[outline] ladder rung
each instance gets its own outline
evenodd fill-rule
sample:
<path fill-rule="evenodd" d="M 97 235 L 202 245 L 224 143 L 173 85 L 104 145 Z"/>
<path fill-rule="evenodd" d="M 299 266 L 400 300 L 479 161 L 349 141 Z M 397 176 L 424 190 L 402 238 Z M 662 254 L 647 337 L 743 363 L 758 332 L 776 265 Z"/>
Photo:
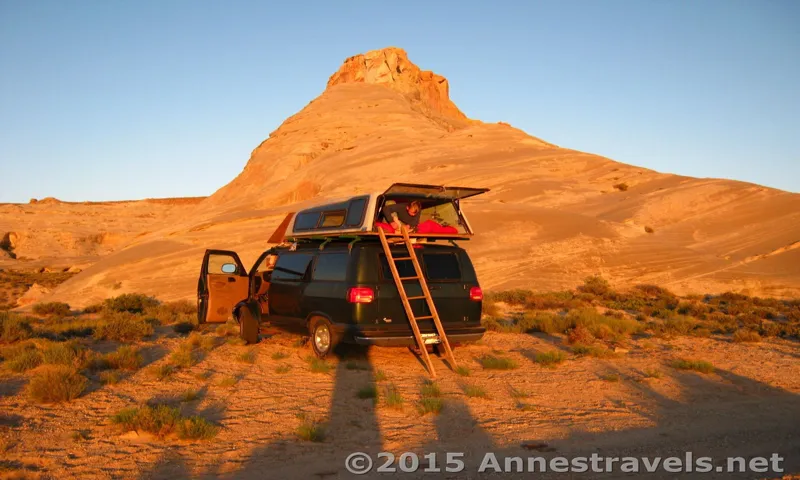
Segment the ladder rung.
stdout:
<path fill-rule="evenodd" d="M 401 261 L 412 260 L 412 257 L 402 257 L 398 258 L 393 258 L 394 261 Z"/>
<path fill-rule="evenodd" d="M 417 280 L 421 278 L 417 276 L 412 276 L 414 277 L 402 277 L 398 278 L 402 281 L 407 280 Z"/>
<path fill-rule="evenodd" d="M 424 299 L 428 297 L 424 296 L 421 296 L 407 297 L 408 300 L 415 300 Z"/>
<path fill-rule="evenodd" d="M 431 316 L 423 316 L 421 317 L 415 317 L 415 320 L 421 320 L 432 319 L 435 317 Z"/>

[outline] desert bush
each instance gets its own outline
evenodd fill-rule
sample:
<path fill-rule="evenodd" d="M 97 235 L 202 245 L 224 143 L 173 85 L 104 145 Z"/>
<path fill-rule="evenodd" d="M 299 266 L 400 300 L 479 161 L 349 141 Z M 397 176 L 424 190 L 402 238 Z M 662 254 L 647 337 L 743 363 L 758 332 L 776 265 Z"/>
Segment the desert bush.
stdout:
<path fill-rule="evenodd" d="M 609 283 L 602 277 L 598 275 L 586 277 L 583 284 L 577 288 L 579 291 L 601 297 L 610 293 L 611 289 Z"/>
<path fill-rule="evenodd" d="M 528 298 L 534 294 L 531 290 L 517 289 L 513 290 L 495 292 L 488 292 L 484 299 L 484 300 L 489 299 L 490 301 L 501 302 L 513 305 L 521 305 L 525 304 Z"/>
<path fill-rule="evenodd" d="M 82 313 L 87 314 L 92 314 L 101 312 L 104 308 L 102 303 L 98 303 L 100 304 L 95 304 L 89 305 L 85 307 L 82 309 Z"/>
<path fill-rule="evenodd" d="M 620 183 L 613 185 L 613 189 L 614 188 L 620 191 L 627 191 L 629 187 L 628 186 L 626 183 Z"/>
<path fill-rule="evenodd" d="M 496 302 L 492 300 L 484 298 L 482 302 L 482 315 L 490 317 L 500 317 L 500 310 Z"/>
<path fill-rule="evenodd" d="M 47 365 L 39 368 L 32 376 L 27 388 L 28 395 L 35 401 L 41 403 L 58 403 L 75 399 L 84 391 L 88 383 L 87 378 L 80 374 L 76 368 L 70 366 L 60 365 Z"/>
<path fill-rule="evenodd" d="M 580 324 L 567 331 L 568 338 L 567 336 L 568 343 L 573 344 L 590 344 L 595 340 L 594 336 L 585 325 Z"/>
<path fill-rule="evenodd" d="M 77 317 L 65 317 L 48 321 L 44 324 L 37 324 L 34 330 L 35 334 L 44 337 L 54 339 L 68 339 L 76 337 L 82 338 L 91 336 L 100 321 L 96 319 L 89 319 Z"/>
<path fill-rule="evenodd" d="M 185 300 L 179 301 L 167 302 L 152 306 L 146 307 L 145 313 L 149 316 L 156 318 L 162 324 L 166 325 L 178 323 L 185 323 L 197 325 L 197 310 L 194 304 Z"/>
<path fill-rule="evenodd" d="M 47 303 L 38 303 L 32 306 L 33 313 L 39 315 L 68 316 L 71 311 L 69 304 L 61 302 L 49 302 Z"/>
<path fill-rule="evenodd" d="M 254 364 L 256 359 L 256 349 L 250 349 L 245 352 L 241 353 L 237 358 L 238 361 L 244 363 Z"/>
<path fill-rule="evenodd" d="M 517 323 L 517 330 L 524 333 L 531 331 L 547 333 L 547 334 L 564 333 L 572 326 L 567 318 L 560 315 L 548 312 L 536 312 L 534 313 L 526 313 Z"/>
<path fill-rule="evenodd" d="M 329 373 L 332 368 L 331 364 L 324 360 L 313 356 L 309 356 L 305 358 L 309 365 L 311 371 L 317 373 Z"/>
<path fill-rule="evenodd" d="M 653 228 L 649 226 L 645 226 L 644 229 L 646 233 L 650 233 L 650 234 L 654 233 L 654 229 Z"/>
<path fill-rule="evenodd" d="M 738 329 L 733 335 L 732 340 L 737 343 L 746 342 L 760 342 L 761 338 L 759 334 L 755 331 L 747 329 Z"/>
<path fill-rule="evenodd" d="M 77 368 L 81 368 L 85 364 L 86 356 L 84 347 L 74 341 L 60 343 L 53 343 L 48 345 L 42 349 L 42 359 L 44 364 L 72 366 Z"/>
<path fill-rule="evenodd" d="M 601 379 L 608 382 L 619 382 L 620 378 L 621 377 L 617 374 L 613 373 L 608 373 L 610 374 L 605 374 L 600 376 L 600 380 Z"/>
<path fill-rule="evenodd" d="M 665 288 L 650 284 L 639 284 L 634 287 L 635 290 L 639 292 L 647 298 L 653 299 L 674 300 L 676 297 L 676 295 Z"/>
<path fill-rule="evenodd" d="M 209 440 L 215 437 L 219 431 L 219 427 L 211 423 L 203 417 L 197 416 L 191 416 L 187 418 L 181 418 L 177 423 L 177 436 L 182 439 L 199 440 Z"/>
<path fill-rule="evenodd" d="M 3 359 L 5 368 L 15 372 L 23 372 L 39 366 L 43 361 L 42 355 L 33 342 L 27 342 L 3 348 L 0 353 Z"/>
<path fill-rule="evenodd" d="M 711 373 L 715 370 L 712 364 L 706 361 L 699 360 L 681 359 L 676 359 L 671 363 L 672 367 L 677 369 L 684 370 L 689 370 L 696 371 L 702 373 Z"/>
<path fill-rule="evenodd" d="M 24 340 L 33 336 L 33 330 L 28 319 L 10 312 L 0 311 L 0 340 L 4 343 L 10 343 Z"/>
<path fill-rule="evenodd" d="M 584 301 L 578 298 L 570 291 L 561 291 L 559 292 L 533 293 L 529 295 L 524 304 L 526 308 L 536 310 L 569 309 L 574 308 L 578 308 L 585 305 Z"/>
<path fill-rule="evenodd" d="M 176 350 L 172 352 L 169 358 L 170 363 L 177 367 L 188 368 L 197 364 L 201 360 L 201 356 L 199 352 L 195 351 L 189 343 L 180 344 Z"/>
<path fill-rule="evenodd" d="M 497 356 L 488 354 L 486 354 L 478 358 L 478 361 L 484 369 L 506 370 L 518 368 L 518 364 L 512 359 Z"/>
<path fill-rule="evenodd" d="M 773 322 L 763 322 L 759 328 L 758 332 L 761 336 L 768 337 L 773 337 L 780 336 L 784 330 L 783 326 L 779 323 Z"/>
<path fill-rule="evenodd" d="M 558 364 L 563 362 L 567 358 L 563 351 L 553 350 L 548 352 L 541 352 L 536 354 L 534 358 L 535 362 L 543 366 L 549 367 L 553 367 Z"/>
<path fill-rule="evenodd" d="M 141 317 L 125 311 L 119 311 L 117 312 L 105 312 L 94 333 L 95 338 L 100 339 L 113 340 L 125 343 L 130 343 L 141 340 L 153 334 L 153 325 Z"/>
<path fill-rule="evenodd" d="M 606 358 L 614 356 L 614 352 L 604 347 L 596 345 L 589 345 L 577 343 L 572 347 L 572 352 L 576 355 L 580 356 L 584 356 L 586 355 L 597 358 Z"/>
<path fill-rule="evenodd" d="M 320 442 L 324 440 L 325 436 L 325 432 L 321 425 L 314 419 L 309 417 L 304 414 L 299 414 L 298 417 L 300 418 L 301 422 L 297 429 L 297 434 L 299 438 L 305 441 Z"/>
<path fill-rule="evenodd" d="M 466 396 L 472 398 L 488 398 L 488 394 L 485 388 L 475 384 L 465 384 L 462 388 Z"/>
<path fill-rule="evenodd" d="M 141 367 L 144 360 L 139 350 L 139 349 L 131 346 L 125 345 L 120 347 L 114 352 L 110 353 L 105 356 L 106 363 L 113 369 L 126 370 L 136 370 Z"/>
<path fill-rule="evenodd" d="M 132 293 L 130 294 L 123 294 L 119 296 L 106 299 L 103 303 L 103 307 L 107 310 L 115 312 L 124 312 L 140 314 L 151 308 L 157 307 L 160 303 L 156 298 L 142 294 Z"/>
<path fill-rule="evenodd" d="M 435 383 L 429 380 L 428 380 L 423 383 L 420 391 L 421 397 L 416 409 L 421 416 L 429 413 L 439 414 L 444 406 L 441 398 L 441 392 L 439 386 Z"/>
<path fill-rule="evenodd" d="M 132 431 L 142 431 L 150 433 L 160 438 L 162 438 L 172 433 L 175 429 L 177 424 L 181 419 L 181 415 L 178 408 L 161 404 L 163 405 L 147 405 L 137 408 L 133 408 L 125 409 L 114 415 L 111 419 L 112 423 L 120 427 L 123 432 Z"/>
<path fill-rule="evenodd" d="M 374 384 L 369 386 L 363 387 L 357 392 L 357 398 L 362 399 L 377 399 L 378 393 L 377 388 Z"/>
<path fill-rule="evenodd" d="M 579 325 L 584 325 L 596 338 L 605 339 L 609 338 L 609 331 L 613 336 L 622 335 L 627 335 L 641 331 L 644 326 L 632 318 L 618 318 L 602 315 L 592 308 L 585 308 L 571 311 L 565 316 L 567 321 L 571 327 Z"/>

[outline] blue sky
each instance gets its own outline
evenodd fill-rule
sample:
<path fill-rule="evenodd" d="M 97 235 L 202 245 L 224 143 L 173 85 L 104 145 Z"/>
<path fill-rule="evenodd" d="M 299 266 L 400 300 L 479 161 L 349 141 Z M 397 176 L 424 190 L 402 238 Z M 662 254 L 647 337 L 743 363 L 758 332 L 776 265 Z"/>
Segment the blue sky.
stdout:
<path fill-rule="evenodd" d="M 392 45 L 406 49 L 412 61 L 449 78 L 452 99 L 468 116 L 489 122 L 504 121 L 553 143 L 665 172 L 742 180 L 800 192 L 800 9 L 795 0 L 614 0 L 370 2 L 286 2 L 182 0 L 93 1 L 4 1 L 0 2 L 0 202 L 22 202 L 47 196 L 73 201 L 209 195 L 240 173 L 253 149 L 276 127 L 323 91 L 328 78 L 347 56 Z"/>

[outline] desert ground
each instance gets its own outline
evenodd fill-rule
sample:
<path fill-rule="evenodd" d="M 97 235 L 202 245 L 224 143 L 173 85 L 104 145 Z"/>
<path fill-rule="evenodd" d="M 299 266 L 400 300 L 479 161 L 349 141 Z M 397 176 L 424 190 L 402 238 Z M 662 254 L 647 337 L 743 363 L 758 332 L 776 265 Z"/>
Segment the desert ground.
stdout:
<path fill-rule="evenodd" d="M 477 478 L 480 461 L 488 451 L 499 457 L 588 456 L 594 452 L 611 457 L 704 456 L 724 467 L 726 458 L 781 455 L 783 472 L 756 475 L 752 472 L 696 473 L 697 478 L 781 478 L 781 473 L 800 472 L 798 425 L 800 421 L 800 304 L 796 302 L 756 299 L 733 294 L 702 298 L 681 298 L 653 285 L 618 293 L 596 278 L 571 291 L 543 294 L 519 290 L 495 293 L 484 302 L 486 335 L 478 344 L 456 346 L 456 368 L 434 355 L 436 377 L 432 379 L 417 356 L 405 348 L 346 348 L 321 361 L 313 357 L 306 338 L 267 327 L 257 345 L 242 345 L 235 324 L 195 325 L 196 314 L 188 302 L 162 303 L 141 295 L 121 295 L 81 312 L 60 304 L 40 304 L 33 316 L 6 315 L 3 320 L 0 427 L 3 472 L 12 478 L 352 478 L 343 461 L 353 452 L 404 454 L 464 452 L 465 470 L 448 478 Z M 617 478 L 624 474 L 616 470 L 591 478 Z M 674 478 L 661 469 L 652 478 Z M 400 473 L 396 476 L 415 478 L 425 473 Z"/>
<path fill-rule="evenodd" d="M 0 478 L 351 478 L 344 464 L 350 452 L 368 452 L 379 466 L 378 452 L 404 453 L 431 453 L 464 452 L 463 472 L 432 474 L 438 478 L 530 478 L 531 474 L 477 473 L 485 452 L 504 457 L 609 456 L 709 456 L 721 467 L 727 457 L 782 456 L 784 472 L 653 473 L 651 478 L 777 478 L 800 471 L 800 195 L 738 181 L 694 178 L 653 171 L 548 143 L 504 123 L 491 124 L 468 118 L 449 98 L 449 81 L 412 63 L 402 49 L 390 48 L 351 57 L 330 77 L 323 92 L 255 148 L 242 174 L 207 197 L 71 203 L 49 198 L 22 204 L 0 204 Z M 492 190 L 462 204 L 477 235 L 461 244 L 468 250 L 485 293 L 483 322 L 489 331 L 479 343 L 456 347 L 457 367 L 434 356 L 437 377 L 432 380 L 416 354 L 401 348 L 346 349 L 325 360 L 314 359 L 305 338 L 265 327 L 259 344 L 242 346 L 235 323 L 198 325 L 194 302 L 202 255 L 209 248 L 235 250 L 249 268 L 284 215 L 329 198 L 385 189 L 396 182 L 487 187 Z M 615 478 L 632 475 L 616 469 L 609 473 L 535 473 L 545 478 Z M 391 476 L 414 479 L 425 474 L 397 472 Z"/>

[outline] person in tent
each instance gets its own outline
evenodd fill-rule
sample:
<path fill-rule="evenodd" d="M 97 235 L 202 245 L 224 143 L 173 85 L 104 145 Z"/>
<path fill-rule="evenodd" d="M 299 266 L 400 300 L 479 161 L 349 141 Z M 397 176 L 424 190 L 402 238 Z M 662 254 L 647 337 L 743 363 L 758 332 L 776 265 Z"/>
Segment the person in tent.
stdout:
<path fill-rule="evenodd" d="M 407 204 L 400 203 L 384 206 L 383 211 L 383 216 L 389 224 L 393 227 L 395 232 L 399 232 L 403 224 L 408 227 L 409 232 L 413 232 L 419 224 L 421 208 L 421 203 L 415 200 Z"/>

